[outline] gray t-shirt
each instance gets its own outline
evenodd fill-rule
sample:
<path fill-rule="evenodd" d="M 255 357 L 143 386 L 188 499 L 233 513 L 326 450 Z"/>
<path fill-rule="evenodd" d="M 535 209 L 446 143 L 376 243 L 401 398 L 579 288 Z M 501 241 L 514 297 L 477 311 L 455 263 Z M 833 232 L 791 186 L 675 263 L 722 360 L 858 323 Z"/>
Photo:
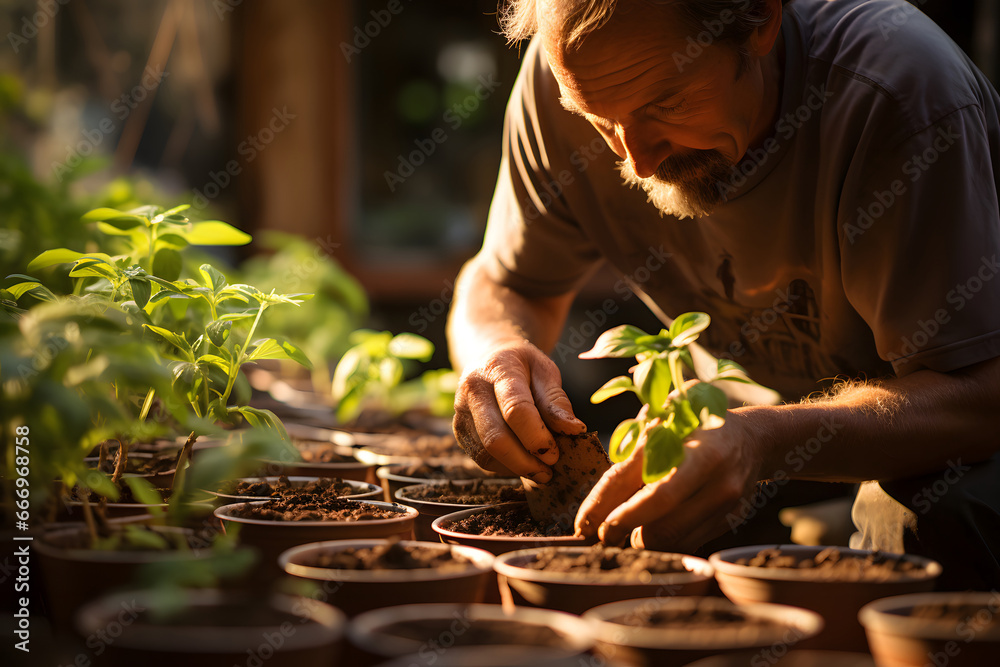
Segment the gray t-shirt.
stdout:
<path fill-rule="evenodd" d="M 754 378 L 791 398 L 808 393 L 833 376 L 900 376 L 922 368 L 946 372 L 1000 355 L 1000 217 L 997 192 L 1000 181 L 1000 99 L 988 81 L 939 28 L 903 0 L 795 0 L 784 8 L 782 29 L 786 52 L 780 113 L 772 137 L 748 153 L 724 185 L 729 200 L 710 216 L 693 220 L 661 217 L 642 191 L 625 187 L 614 165 L 618 159 L 587 121 L 562 109 L 557 88 L 537 38 L 529 46 L 507 108 L 503 157 L 482 253 L 494 279 L 528 295 L 551 296 L 578 289 L 604 259 L 644 291 L 670 316 L 694 309 L 708 312 L 714 321 L 702 340 L 711 351 L 742 363 Z"/>

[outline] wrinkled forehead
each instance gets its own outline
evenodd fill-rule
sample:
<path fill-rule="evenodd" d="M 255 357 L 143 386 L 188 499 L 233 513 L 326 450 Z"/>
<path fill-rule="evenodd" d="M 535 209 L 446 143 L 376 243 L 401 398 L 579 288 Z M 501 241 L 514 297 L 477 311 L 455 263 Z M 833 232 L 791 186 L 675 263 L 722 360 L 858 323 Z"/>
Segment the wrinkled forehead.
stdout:
<path fill-rule="evenodd" d="M 557 11 L 542 18 L 539 25 L 542 44 L 550 65 L 563 93 L 578 103 L 585 101 L 588 106 L 610 103 L 646 103 L 643 97 L 651 87 L 680 87 L 693 75 L 697 65 L 684 51 L 688 46 L 688 26 L 670 4 L 654 4 L 638 1 L 629 3 L 620 3 L 609 21 L 590 34 L 578 45 L 567 47 L 560 33 L 566 18 Z M 541 0 L 542 5 L 565 5 L 559 0 Z"/>

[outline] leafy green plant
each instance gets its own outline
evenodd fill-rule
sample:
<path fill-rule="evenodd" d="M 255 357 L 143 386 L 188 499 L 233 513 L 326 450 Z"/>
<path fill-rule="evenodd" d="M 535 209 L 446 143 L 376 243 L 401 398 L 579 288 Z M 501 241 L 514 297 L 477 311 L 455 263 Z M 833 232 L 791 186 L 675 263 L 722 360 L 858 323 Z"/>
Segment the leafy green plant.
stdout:
<path fill-rule="evenodd" d="M 390 332 L 362 329 L 351 333 L 350 340 L 353 346 L 345 353 L 335 368 L 332 386 L 332 394 L 337 406 L 337 417 L 340 422 L 346 424 L 357 418 L 363 410 L 377 410 L 393 415 L 402 413 L 400 401 L 394 399 L 399 393 L 405 374 L 406 362 L 410 360 L 429 361 L 434 351 L 434 344 L 419 335 L 406 332 L 394 335 Z"/>
<path fill-rule="evenodd" d="M 591 350 L 579 355 L 583 359 L 615 357 L 635 357 L 637 364 L 630 369 L 631 375 L 612 378 L 592 395 L 591 400 L 595 404 L 627 391 L 635 393 L 643 405 L 636 417 L 622 421 L 611 435 L 609 453 L 612 461 L 619 462 L 629 458 L 642 437 L 646 438 L 643 463 L 643 479 L 647 484 L 660 479 L 681 463 L 684 457 L 683 442 L 698 429 L 707 430 L 720 427 L 726 418 L 728 401 L 724 392 L 716 385 L 721 381 L 753 384 L 742 367 L 732 360 L 717 359 L 715 375 L 685 384 L 684 369 L 695 370 L 689 347 L 710 324 L 710 316 L 700 312 L 688 312 L 677 317 L 669 327 L 652 336 L 632 325 L 622 325 L 604 332 Z"/>

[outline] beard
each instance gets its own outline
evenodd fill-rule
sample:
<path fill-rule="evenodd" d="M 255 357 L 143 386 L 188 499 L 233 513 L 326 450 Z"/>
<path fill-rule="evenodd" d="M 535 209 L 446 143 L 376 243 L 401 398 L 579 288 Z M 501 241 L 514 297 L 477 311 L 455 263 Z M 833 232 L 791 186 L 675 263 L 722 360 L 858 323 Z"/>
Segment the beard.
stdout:
<path fill-rule="evenodd" d="M 649 201 L 664 215 L 674 216 L 680 219 L 706 216 L 726 201 L 725 189 L 718 184 L 727 182 L 735 165 L 714 148 L 686 154 L 673 155 L 662 162 L 653 176 L 646 178 L 638 177 L 628 159 L 616 164 L 625 183 L 631 187 L 639 186 L 646 193 Z"/>

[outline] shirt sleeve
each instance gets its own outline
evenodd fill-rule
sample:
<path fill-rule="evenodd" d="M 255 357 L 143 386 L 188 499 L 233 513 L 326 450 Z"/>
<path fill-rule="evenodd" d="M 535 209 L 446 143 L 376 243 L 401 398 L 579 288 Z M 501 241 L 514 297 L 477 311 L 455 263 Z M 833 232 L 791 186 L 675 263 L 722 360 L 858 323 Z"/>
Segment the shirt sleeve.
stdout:
<path fill-rule="evenodd" d="M 502 159 L 480 258 L 494 280 L 528 296 L 555 296 L 576 291 L 602 262 L 599 250 L 578 224 L 565 197 L 565 187 L 574 172 L 568 169 L 568 153 L 560 136 L 559 114 L 565 114 L 558 103 L 558 88 L 548 69 L 536 37 L 526 51 L 524 62 L 510 97 L 505 115 Z"/>
<path fill-rule="evenodd" d="M 928 127 L 900 141 L 862 168 L 852 192 L 842 199 L 839 220 L 842 275 L 847 298 L 872 329 L 880 357 L 892 363 L 898 377 L 922 369 L 946 372 L 1000 356 L 1000 227 L 995 136 L 991 142 L 982 110 L 975 105 L 958 109 Z"/>

